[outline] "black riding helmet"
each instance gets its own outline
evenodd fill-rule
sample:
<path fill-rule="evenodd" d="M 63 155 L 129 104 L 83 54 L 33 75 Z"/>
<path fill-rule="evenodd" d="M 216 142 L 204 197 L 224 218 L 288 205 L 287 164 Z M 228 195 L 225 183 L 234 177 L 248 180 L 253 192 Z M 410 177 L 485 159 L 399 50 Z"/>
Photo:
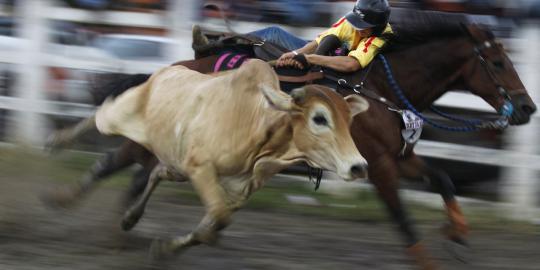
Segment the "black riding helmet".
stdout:
<path fill-rule="evenodd" d="M 381 34 L 385 27 L 388 22 L 390 14 L 390 8 L 387 0 L 357 0 L 352 12 L 347 13 L 345 17 L 348 22 L 352 24 L 355 28 L 360 29 L 375 28 L 375 34 L 377 35 Z"/>

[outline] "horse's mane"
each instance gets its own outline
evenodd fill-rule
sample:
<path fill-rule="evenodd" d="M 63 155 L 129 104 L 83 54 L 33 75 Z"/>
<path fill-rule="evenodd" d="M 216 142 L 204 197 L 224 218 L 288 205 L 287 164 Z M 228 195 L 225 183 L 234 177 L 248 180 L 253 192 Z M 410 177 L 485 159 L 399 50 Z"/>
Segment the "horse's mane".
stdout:
<path fill-rule="evenodd" d="M 465 15 L 457 13 L 451 13 L 427 11 L 410 10 L 401 9 L 397 10 L 392 10 L 392 14 L 397 16 L 391 18 L 390 23 L 392 25 L 394 34 L 381 36 L 388 41 L 381 52 L 386 52 L 400 50 L 435 40 L 446 39 L 464 36 L 467 34 L 463 26 L 469 23 Z"/>

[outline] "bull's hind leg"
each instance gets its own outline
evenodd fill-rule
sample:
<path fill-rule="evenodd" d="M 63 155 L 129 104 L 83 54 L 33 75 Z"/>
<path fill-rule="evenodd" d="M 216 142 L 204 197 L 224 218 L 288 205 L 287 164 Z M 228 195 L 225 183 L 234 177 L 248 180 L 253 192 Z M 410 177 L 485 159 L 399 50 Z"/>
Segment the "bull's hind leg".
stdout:
<path fill-rule="evenodd" d="M 203 165 L 191 170 L 190 179 L 194 187 L 198 193 L 208 212 L 193 232 L 187 235 L 164 241 L 162 240 L 157 240 L 152 244 L 151 255 L 156 258 L 182 251 L 191 246 L 202 243 L 209 244 L 214 244 L 218 236 L 218 232 L 226 227 L 230 222 L 230 218 L 232 211 L 225 192 L 219 182 L 214 168 L 210 165 Z"/>
<path fill-rule="evenodd" d="M 60 150 L 67 147 L 76 141 L 75 140 L 88 131 L 96 129 L 95 117 L 94 115 L 81 121 L 75 125 L 75 126 L 57 131 L 47 138 L 45 148 L 52 152 Z"/>
<path fill-rule="evenodd" d="M 116 150 L 108 153 L 94 163 L 91 168 L 74 186 L 66 187 L 62 187 L 50 193 L 44 195 L 42 199 L 49 205 L 60 207 L 66 207 L 81 199 L 92 191 L 101 180 L 128 166 L 132 165 L 135 161 L 134 156 L 139 155 L 141 151 L 146 151 L 145 149 L 131 141 L 128 141 Z"/>
<path fill-rule="evenodd" d="M 420 158 L 413 154 L 410 157 L 400 162 L 400 167 L 405 176 L 412 178 L 424 176 L 428 178 L 430 183 L 441 195 L 444 201 L 450 224 L 445 230 L 448 238 L 454 242 L 461 245 L 466 245 L 466 239 L 468 232 L 468 225 L 455 197 L 455 189 L 452 181 L 448 175 L 443 171 L 429 166 Z"/>

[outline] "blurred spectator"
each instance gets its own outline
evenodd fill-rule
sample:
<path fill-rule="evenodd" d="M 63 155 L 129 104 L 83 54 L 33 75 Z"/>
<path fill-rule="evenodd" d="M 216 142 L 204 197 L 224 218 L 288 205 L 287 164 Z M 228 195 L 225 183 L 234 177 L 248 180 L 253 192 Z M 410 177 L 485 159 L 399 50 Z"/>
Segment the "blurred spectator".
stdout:
<path fill-rule="evenodd" d="M 69 78 L 69 74 L 68 69 L 57 67 L 50 67 L 47 69 L 48 73 L 48 78 L 46 88 L 46 95 L 47 99 L 59 101 L 67 101 L 64 96 L 64 81 Z"/>
<path fill-rule="evenodd" d="M 0 35 L 10 36 L 14 36 L 15 34 L 15 20 L 11 17 L 0 17 Z"/>
<path fill-rule="evenodd" d="M 63 1 L 73 7 L 86 9 L 97 10 L 101 10 L 109 8 L 113 1 L 109 0 L 65 0 Z"/>
<path fill-rule="evenodd" d="M 263 17 L 263 20 L 268 21 L 278 17 L 280 22 L 295 25 L 311 25 L 320 19 L 315 8 L 314 1 L 310 0 L 260 0 Z"/>
<path fill-rule="evenodd" d="M 73 7 L 78 8 L 93 10 L 117 9 L 124 10 L 146 11 L 159 10 L 164 10 L 166 7 L 166 0 L 62 0 L 67 4 Z"/>
<path fill-rule="evenodd" d="M 330 23 L 332 10 L 328 10 L 325 5 L 329 1 L 325 0 L 235 0 L 225 0 L 221 1 L 209 1 L 218 4 L 221 8 L 227 11 L 226 14 L 233 17 L 238 20 L 278 23 L 303 26 L 325 26 Z M 218 17 L 219 13 L 204 11 L 205 15 L 209 15 L 213 17 Z"/>

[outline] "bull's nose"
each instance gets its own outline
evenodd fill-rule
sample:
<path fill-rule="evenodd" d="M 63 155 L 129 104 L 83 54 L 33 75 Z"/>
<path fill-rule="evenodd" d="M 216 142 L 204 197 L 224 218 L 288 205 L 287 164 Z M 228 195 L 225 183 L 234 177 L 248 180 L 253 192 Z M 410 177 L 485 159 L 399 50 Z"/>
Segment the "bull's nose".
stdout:
<path fill-rule="evenodd" d="M 355 164 L 350 168 L 351 176 L 353 176 L 353 178 L 366 178 L 367 176 L 367 164 L 363 163 L 357 163 L 359 164 Z"/>

